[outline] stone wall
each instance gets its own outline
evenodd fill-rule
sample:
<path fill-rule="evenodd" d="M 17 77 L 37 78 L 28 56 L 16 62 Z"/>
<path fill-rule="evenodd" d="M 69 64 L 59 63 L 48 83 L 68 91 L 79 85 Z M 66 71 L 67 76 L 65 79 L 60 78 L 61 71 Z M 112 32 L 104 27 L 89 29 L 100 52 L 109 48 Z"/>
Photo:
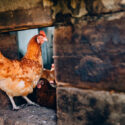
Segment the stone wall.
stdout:
<path fill-rule="evenodd" d="M 59 86 L 57 90 L 58 100 L 57 102 L 58 106 L 58 125 L 77 125 L 75 124 L 84 125 L 124 125 L 125 123 L 125 94 L 123 93 L 113 93 L 106 91 L 101 91 L 87 90 L 75 88 L 60 87 Z"/>
<path fill-rule="evenodd" d="M 120 12 L 122 13 L 118 13 L 118 15 L 114 14 L 110 15 L 110 17 L 105 16 L 97 20 L 92 21 L 88 23 L 86 20 L 86 22 L 80 21 L 75 24 L 71 26 L 61 26 L 55 29 L 54 51 L 56 68 L 56 76 L 58 83 L 58 85 L 67 85 L 67 83 L 72 86 L 78 86 L 84 88 L 89 88 L 106 89 L 110 90 L 113 89 L 119 91 L 124 91 L 125 89 L 124 82 L 125 84 L 125 76 L 124 78 L 125 72 L 125 29 L 124 31 L 125 25 L 124 21 L 125 19 L 125 12 Z M 115 19 L 112 17 L 113 15 Z"/>
<path fill-rule="evenodd" d="M 54 4 L 53 11 L 54 11 L 53 16 L 57 24 L 54 35 L 54 58 L 56 71 L 57 93 L 57 109 L 58 125 L 74 125 L 78 124 L 83 125 L 125 125 L 124 116 L 125 116 L 124 109 L 124 102 L 125 94 L 120 92 L 125 92 L 124 82 L 125 84 L 125 35 L 125 24 L 124 22 L 125 18 L 125 14 L 124 9 L 125 1 L 123 0 L 118 1 L 112 0 L 107 1 L 107 0 L 94 0 L 85 1 L 83 0 L 79 1 L 72 0 L 68 1 L 61 1 Z"/>

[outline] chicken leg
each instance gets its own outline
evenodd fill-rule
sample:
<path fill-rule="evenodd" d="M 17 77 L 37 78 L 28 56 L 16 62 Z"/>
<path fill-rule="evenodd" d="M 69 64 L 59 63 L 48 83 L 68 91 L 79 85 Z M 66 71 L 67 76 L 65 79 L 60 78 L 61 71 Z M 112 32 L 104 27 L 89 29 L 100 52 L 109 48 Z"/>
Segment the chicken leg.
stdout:
<path fill-rule="evenodd" d="M 16 105 L 14 101 L 13 97 L 8 95 L 9 98 L 12 104 L 13 108 L 13 110 L 18 110 L 22 107 Z M 39 106 L 39 105 L 33 102 L 25 96 L 23 96 L 23 97 L 29 105 Z"/>
<path fill-rule="evenodd" d="M 29 105 L 39 106 L 39 105 L 33 102 L 26 96 L 22 96 L 26 101 Z"/>
<path fill-rule="evenodd" d="M 13 97 L 8 95 L 9 98 L 12 104 L 13 108 L 13 110 L 19 110 L 21 108 L 15 104 Z"/>

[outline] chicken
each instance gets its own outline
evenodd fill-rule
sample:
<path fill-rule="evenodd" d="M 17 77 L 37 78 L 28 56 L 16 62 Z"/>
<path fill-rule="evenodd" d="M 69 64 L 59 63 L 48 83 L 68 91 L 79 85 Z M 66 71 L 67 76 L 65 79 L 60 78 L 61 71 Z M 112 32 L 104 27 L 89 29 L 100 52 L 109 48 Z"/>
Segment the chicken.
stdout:
<path fill-rule="evenodd" d="M 41 77 L 42 78 L 48 80 L 48 81 L 52 87 L 55 87 L 55 69 L 54 64 L 52 64 L 51 69 L 52 70 L 44 69 L 43 70 Z"/>
<path fill-rule="evenodd" d="M 55 65 L 52 65 L 51 70 L 45 69 L 44 68 L 40 79 L 38 83 L 37 82 L 37 87 L 35 88 L 33 93 L 29 95 L 29 99 L 30 98 L 40 105 L 42 106 L 46 106 L 46 107 L 55 109 L 56 107 L 56 87 L 54 69 L 55 71 L 54 66 Z"/>
<path fill-rule="evenodd" d="M 45 79 L 41 78 L 38 84 L 37 83 L 36 92 L 36 101 L 39 105 L 49 107 L 47 108 L 51 108 L 56 109 L 56 88 L 55 88 L 50 85 L 52 83 L 50 83 Z"/>
<path fill-rule="evenodd" d="M 43 66 L 41 52 L 41 44 L 43 44 L 45 40 L 46 42 L 47 40 L 46 36 L 44 32 L 45 31 L 40 31 L 40 33 L 31 38 L 31 39 L 28 44 L 27 51 L 24 57 L 20 60 L 10 60 L 2 55 L 2 53 L 0 53 L 0 89 L 4 91 L 8 96 L 12 104 L 13 108 L 13 110 L 17 110 L 21 108 L 15 104 L 13 97 L 17 96 L 21 96 L 26 100 L 28 104 L 35 105 L 35 103 L 28 99 L 27 96 L 28 94 L 33 92 L 33 88 L 35 88 L 41 76 L 43 70 Z"/>
<path fill-rule="evenodd" d="M 49 108 L 54 108 L 55 110 L 56 106 L 56 90 L 55 75 L 55 71 L 54 64 L 52 64 L 51 70 L 45 69 L 43 69 L 43 70 L 40 81 L 38 83 L 36 89 L 36 101 L 39 105 L 48 107 Z"/>

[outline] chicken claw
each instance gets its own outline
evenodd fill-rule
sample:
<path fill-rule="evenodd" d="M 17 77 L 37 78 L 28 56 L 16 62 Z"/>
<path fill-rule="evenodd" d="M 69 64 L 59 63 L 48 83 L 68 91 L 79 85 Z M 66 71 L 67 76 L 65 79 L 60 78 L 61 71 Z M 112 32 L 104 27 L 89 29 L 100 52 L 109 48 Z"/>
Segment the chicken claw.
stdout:
<path fill-rule="evenodd" d="M 23 97 L 27 102 L 28 103 L 27 106 L 33 106 L 31 105 L 36 106 L 40 106 L 34 102 L 31 101 L 27 96 L 23 96 Z"/>
<path fill-rule="evenodd" d="M 16 107 L 15 107 L 11 110 L 16 111 L 17 111 L 22 108 L 19 106 Z"/>

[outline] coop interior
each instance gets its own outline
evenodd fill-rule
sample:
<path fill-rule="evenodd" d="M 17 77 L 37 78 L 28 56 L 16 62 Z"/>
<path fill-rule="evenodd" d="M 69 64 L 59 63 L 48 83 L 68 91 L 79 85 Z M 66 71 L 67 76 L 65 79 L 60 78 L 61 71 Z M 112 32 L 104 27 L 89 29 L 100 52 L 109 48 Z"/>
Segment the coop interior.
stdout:
<path fill-rule="evenodd" d="M 58 1 L 54 0 L 19 0 L 21 1 L 13 0 L 0 0 L 0 125 L 79 125 L 125 125 L 125 0 L 67 0 L 62 0 Z"/>

